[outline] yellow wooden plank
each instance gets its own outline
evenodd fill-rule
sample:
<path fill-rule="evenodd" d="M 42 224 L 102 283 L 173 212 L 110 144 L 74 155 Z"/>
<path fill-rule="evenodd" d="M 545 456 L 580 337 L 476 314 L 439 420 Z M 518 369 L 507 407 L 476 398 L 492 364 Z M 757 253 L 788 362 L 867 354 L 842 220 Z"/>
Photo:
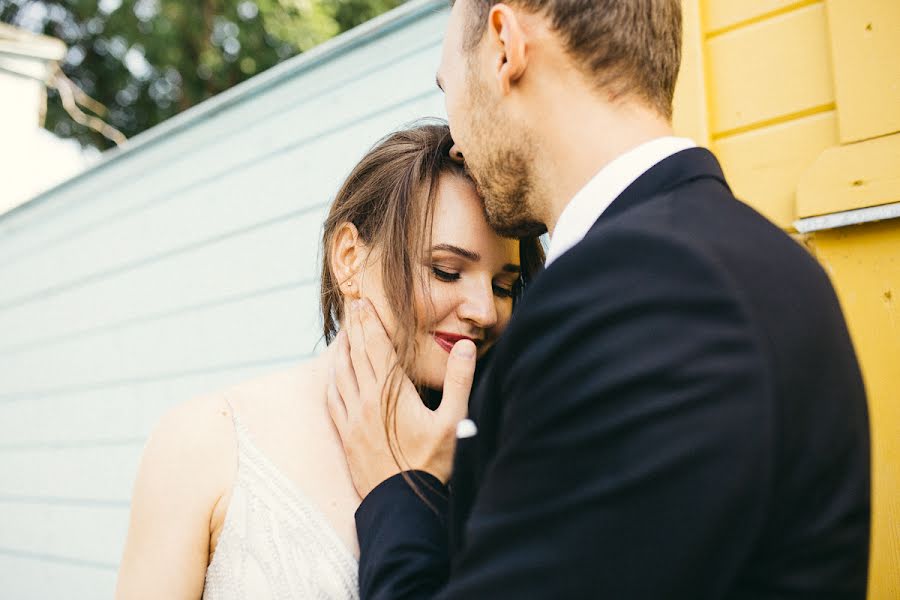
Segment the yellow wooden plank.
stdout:
<path fill-rule="evenodd" d="M 900 0 L 828 0 L 826 4 L 831 32 L 831 42 L 837 103 L 840 119 L 841 142 L 848 143 L 900 131 Z"/>
<path fill-rule="evenodd" d="M 900 238 L 900 219 L 811 234 L 808 243 L 831 277 L 840 299 L 861 366 L 867 389 L 872 439 L 873 514 L 870 568 L 869 600 L 896 600 L 900 597 L 900 468 L 900 378 L 897 374 L 900 361 Z"/>
<path fill-rule="evenodd" d="M 736 196 L 753 207 L 782 228 L 789 230 L 796 219 L 795 200 L 796 189 L 800 177 L 823 152 L 837 143 L 837 130 L 836 115 L 834 111 L 717 140 L 711 147 L 721 162 L 727 178 Z"/>
<path fill-rule="evenodd" d="M 700 19 L 700 0 L 682 0 L 683 20 L 683 32 L 682 61 L 674 101 L 673 127 L 678 135 L 689 137 L 702 146 L 709 145 L 708 111 L 706 97 L 703 51 L 703 34 Z"/>
<path fill-rule="evenodd" d="M 900 202 L 900 133 L 853 144 L 835 147 L 825 151 L 801 177 L 797 192 L 797 215 L 801 218 L 891 203 Z"/>
<path fill-rule="evenodd" d="M 712 33 L 738 25 L 745 22 L 750 21 L 765 15 L 785 10 L 789 10 L 793 7 L 810 3 L 797 0 L 704 0 L 703 5 L 703 17 L 706 33 Z"/>
<path fill-rule="evenodd" d="M 822 4 L 816 4 L 709 39 L 706 51 L 712 137 L 813 110 L 828 108 L 834 99 L 825 10 Z"/>

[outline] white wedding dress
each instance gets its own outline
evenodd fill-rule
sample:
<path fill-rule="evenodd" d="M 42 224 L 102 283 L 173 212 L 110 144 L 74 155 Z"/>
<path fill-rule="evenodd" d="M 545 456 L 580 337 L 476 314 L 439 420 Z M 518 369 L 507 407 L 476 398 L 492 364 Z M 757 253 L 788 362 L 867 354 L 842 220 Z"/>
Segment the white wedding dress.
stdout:
<path fill-rule="evenodd" d="M 358 563 L 326 519 L 291 480 L 286 477 L 255 445 L 232 409 L 237 444 L 238 466 L 231 499 L 213 558 L 207 570 L 203 600 L 292 600 L 310 598 L 329 600 L 358 599 Z"/>

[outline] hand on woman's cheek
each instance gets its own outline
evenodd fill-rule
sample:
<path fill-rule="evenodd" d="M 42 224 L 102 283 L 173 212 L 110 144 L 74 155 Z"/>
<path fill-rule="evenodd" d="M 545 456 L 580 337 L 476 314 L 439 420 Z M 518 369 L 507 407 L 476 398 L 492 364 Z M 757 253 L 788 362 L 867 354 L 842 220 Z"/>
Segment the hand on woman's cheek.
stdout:
<path fill-rule="evenodd" d="M 352 307 L 344 328 L 336 340 L 335 368 L 330 377 L 328 389 L 328 409 L 342 442 L 355 487 L 363 498 L 381 482 L 403 470 L 421 470 L 430 473 L 446 484 L 449 479 L 453 458 L 456 425 L 466 416 L 475 363 L 475 347 L 470 341 L 458 342 L 450 356 L 447 367 L 443 398 L 440 407 L 433 411 L 425 407 L 410 380 L 399 373 L 398 388 L 393 385 L 397 358 L 391 342 L 371 305 L 365 301 Z M 384 415 L 393 415 L 393 427 L 385 428 Z M 390 389 L 397 390 L 398 396 L 384 393 Z"/>

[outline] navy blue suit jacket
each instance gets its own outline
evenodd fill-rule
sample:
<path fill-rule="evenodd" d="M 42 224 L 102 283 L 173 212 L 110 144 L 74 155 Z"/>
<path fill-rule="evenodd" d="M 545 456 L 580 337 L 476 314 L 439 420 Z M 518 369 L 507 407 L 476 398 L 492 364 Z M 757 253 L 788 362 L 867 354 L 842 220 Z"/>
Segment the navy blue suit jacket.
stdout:
<path fill-rule="evenodd" d="M 400 476 L 385 481 L 365 499 L 356 515 L 361 550 L 360 581 L 362 599 L 452 598 L 755 599 L 770 598 L 865 599 L 870 521 L 869 435 L 863 384 L 839 305 L 826 274 L 801 246 L 733 196 L 713 155 L 700 148 L 683 151 L 652 167 L 615 200 L 582 241 L 539 275 L 514 315 L 472 397 L 469 410 L 479 434 L 458 444 L 450 491 L 428 475 L 413 473 L 426 504 Z"/>

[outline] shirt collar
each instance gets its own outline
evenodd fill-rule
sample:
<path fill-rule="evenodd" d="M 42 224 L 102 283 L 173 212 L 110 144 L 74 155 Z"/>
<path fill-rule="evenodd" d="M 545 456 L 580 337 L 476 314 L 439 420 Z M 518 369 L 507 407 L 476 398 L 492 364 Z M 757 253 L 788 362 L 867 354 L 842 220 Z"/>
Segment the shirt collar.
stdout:
<path fill-rule="evenodd" d="M 602 168 L 567 204 L 559 218 L 550 241 L 545 264 L 548 266 L 560 256 L 583 239 L 595 222 L 620 194 L 644 173 L 663 160 L 676 153 L 695 146 L 691 139 L 667 136 L 648 141 L 621 155 Z"/>

